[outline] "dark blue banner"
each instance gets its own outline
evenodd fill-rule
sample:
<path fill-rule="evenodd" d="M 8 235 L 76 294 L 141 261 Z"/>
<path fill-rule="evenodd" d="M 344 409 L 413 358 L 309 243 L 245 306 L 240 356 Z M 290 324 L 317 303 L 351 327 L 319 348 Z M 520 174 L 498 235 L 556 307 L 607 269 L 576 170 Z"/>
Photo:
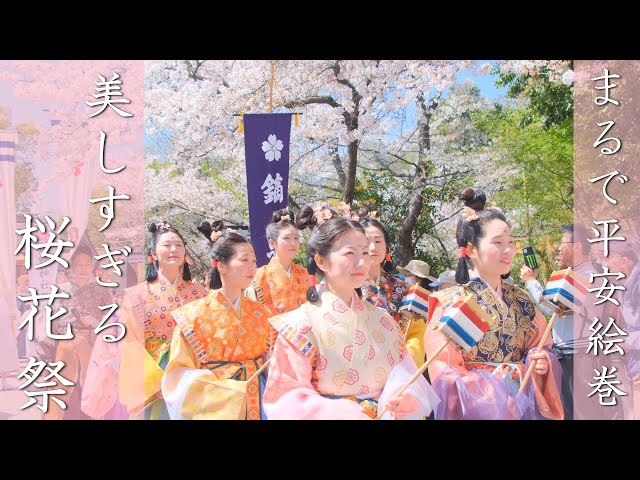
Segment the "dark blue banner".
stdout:
<path fill-rule="evenodd" d="M 266 238 L 265 229 L 271 218 L 273 212 L 285 208 L 287 204 L 289 164 L 289 150 L 291 123 L 291 113 L 280 114 L 245 114 L 244 119 L 246 167 L 251 240 L 256 252 L 258 267 L 267 264 L 274 253 L 270 251 Z"/>

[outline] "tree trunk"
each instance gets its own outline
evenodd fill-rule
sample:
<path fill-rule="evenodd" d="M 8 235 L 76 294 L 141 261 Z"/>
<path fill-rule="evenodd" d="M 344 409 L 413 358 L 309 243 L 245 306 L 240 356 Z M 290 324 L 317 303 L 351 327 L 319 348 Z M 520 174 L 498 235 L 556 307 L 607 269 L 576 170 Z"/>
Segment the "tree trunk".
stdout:
<path fill-rule="evenodd" d="M 437 106 L 437 102 L 432 100 L 427 108 L 422 95 L 418 99 L 418 108 L 420 115 L 418 122 L 419 129 L 418 160 L 410 197 L 409 198 L 409 209 L 406 217 L 397 232 L 396 243 L 396 247 L 394 251 L 394 263 L 397 265 L 404 265 L 414 257 L 412 235 L 423 209 L 424 200 L 422 194 L 428 178 L 430 164 L 428 154 L 430 147 L 430 122 L 432 114 Z"/>
<path fill-rule="evenodd" d="M 346 183 L 346 176 L 342 164 L 342 160 L 336 149 L 330 149 L 331 159 L 337 174 L 340 185 L 340 189 L 344 192 Z"/>
<path fill-rule="evenodd" d="M 344 186 L 344 200 L 347 204 L 351 204 L 354 199 L 355 183 L 357 167 L 357 159 L 359 143 L 358 139 L 348 143 L 347 171 L 346 174 L 346 180 Z"/>

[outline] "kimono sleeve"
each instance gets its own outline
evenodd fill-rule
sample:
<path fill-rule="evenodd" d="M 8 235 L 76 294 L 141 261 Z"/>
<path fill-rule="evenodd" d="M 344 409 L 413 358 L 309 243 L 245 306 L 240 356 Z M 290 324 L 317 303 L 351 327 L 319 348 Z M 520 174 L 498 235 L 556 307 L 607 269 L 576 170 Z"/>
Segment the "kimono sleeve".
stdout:
<path fill-rule="evenodd" d="M 81 408 L 84 413 L 95 419 L 103 418 L 115 405 L 118 398 L 119 384 L 119 348 L 117 343 L 109 343 L 102 341 L 98 341 L 94 344 L 82 392 Z M 110 334 L 117 334 L 115 327 L 110 327 Z"/>
<path fill-rule="evenodd" d="M 545 353 L 549 362 L 549 370 L 543 383 L 543 389 L 541 390 L 536 382 L 537 372 L 533 371 L 529 382 L 533 386 L 536 405 L 537 409 L 545 418 L 562 420 L 564 417 L 559 388 L 561 369 L 558 361 L 551 349 L 553 343 L 550 334 L 543 345 L 543 353 Z M 529 345 L 529 351 L 527 357 L 536 351 L 548 322 L 537 308 L 534 321 L 536 328 L 536 333 L 531 339 Z M 529 365 L 529 361 L 526 361 L 526 369 Z"/>
<path fill-rule="evenodd" d="M 442 400 L 435 413 L 435 419 L 515 419 L 519 417 L 516 401 L 506 390 L 506 386 L 502 380 L 488 372 L 481 370 L 474 370 L 470 371 L 466 368 L 462 354 L 451 341 L 436 357 L 428 369 L 432 385 L 437 395 Z M 447 339 L 445 335 L 433 328 L 438 326 L 443 310 L 441 305 L 438 301 L 432 310 L 433 314 L 427 326 L 427 330 L 425 334 L 425 353 L 429 359 Z"/>
<path fill-rule="evenodd" d="M 371 419 L 361 411 L 361 407 L 356 402 L 346 399 L 333 399 L 322 397 L 311 385 L 312 367 L 311 360 L 282 336 L 278 336 L 271 359 L 268 378 L 263 399 L 265 412 L 270 420 L 280 420 L 365 419 Z"/>
<path fill-rule="evenodd" d="M 218 380 L 208 369 L 200 368 L 189 345 L 179 327 L 176 327 L 171 344 L 169 361 L 162 379 L 162 392 L 171 420 L 185 419 L 222 420 L 230 420 L 243 419 L 245 415 L 246 382 L 229 379 Z"/>
<path fill-rule="evenodd" d="M 163 373 L 162 368 L 158 365 L 145 348 L 142 327 L 135 315 L 129 297 L 125 295 L 121 309 L 122 319 L 128 329 L 121 343 L 121 355 L 119 371 L 119 382 L 120 402 L 125 405 L 130 413 L 138 411 L 161 396 L 161 380 Z"/>
<path fill-rule="evenodd" d="M 428 367 L 429 375 L 432 381 L 440 375 L 445 368 L 450 367 L 457 371 L 460 376 L 464 377 L 469 373 L 464 364 L 464 360 L 461 352 L 456 347 L 454 343 L 450 342 L 445 349 L 441 351 Z M 424 351 L 428 358 L 447 340 L 446 336 L 435 328 L 439 326 L 439 322 L 443 312 L 441 304 L 438 302 L 433 310 L 426 329 L 424 337 Z"/>
<path fill-rule="evenodd" d="M 426 324 L 423 318 L 416 315 L 415 314 L 408 328 L 406 343 L 406 348 L 409 353 L 418 367 L 422 366 L 425 360 L 424 339 L 426 328 Z"/>

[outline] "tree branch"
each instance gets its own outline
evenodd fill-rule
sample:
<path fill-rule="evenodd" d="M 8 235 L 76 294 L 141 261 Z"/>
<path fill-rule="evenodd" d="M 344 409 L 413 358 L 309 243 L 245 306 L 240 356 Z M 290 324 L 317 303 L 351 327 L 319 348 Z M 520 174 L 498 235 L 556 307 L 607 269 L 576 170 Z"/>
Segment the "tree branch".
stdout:
<path fill-rule="evenodd" d="M 338 108 L 342 106 L 334 100 L 331 96 L 313 96 L 298 100 L 293 100 L 289 102 L 286 102 L 283 106 L 290 109 L 299 106 L 303 106 L 313 104 L 325 104 L 330 106 L 334 108 Z"/>
<path fill-rule="evenodd" d="M 321 188 L 341 194 L 342 190 L 339 189 L 334 187 L 316 184 L 309 183 L 304 181 L 300 179 L 294 178 L 294 180 L 303 185 L 315 188 Z"/>

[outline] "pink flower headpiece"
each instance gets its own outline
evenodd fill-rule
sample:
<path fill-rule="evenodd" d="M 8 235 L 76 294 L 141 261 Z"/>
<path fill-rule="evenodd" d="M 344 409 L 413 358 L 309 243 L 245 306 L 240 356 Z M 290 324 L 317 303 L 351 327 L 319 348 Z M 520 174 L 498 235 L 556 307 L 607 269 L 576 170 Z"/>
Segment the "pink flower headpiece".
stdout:
<path fill-rule="evenodd" d="M 329 207 L 327 202 L 316 202 L 312 207 L 314 212 L 314 216 L 317 225 L 321 225 L 334 216 L 333 213 Z"/>
<path fill-rule="evenodd" d="M 473 209 L 467 206 L 465 206 L 462 214 L 465 219 L 469 222 L 478 220 L 480 218 L 477 214 L 476 210 Z"/>

